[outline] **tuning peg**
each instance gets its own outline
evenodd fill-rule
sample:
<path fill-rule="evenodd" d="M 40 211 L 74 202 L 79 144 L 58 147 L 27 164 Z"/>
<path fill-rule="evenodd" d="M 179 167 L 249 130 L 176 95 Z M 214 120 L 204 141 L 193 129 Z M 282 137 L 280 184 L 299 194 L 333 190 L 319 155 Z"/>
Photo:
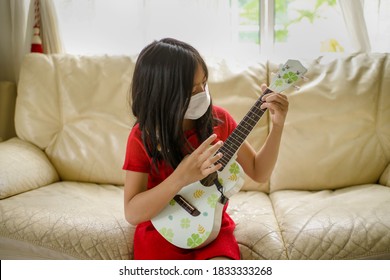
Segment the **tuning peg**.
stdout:
<path fill-rule="evenodd" d="M 279 73 L 271 72 L 271 76 L 273 77 L 277 76 L 277 78 L 281 78 L 281 75 Z"/>

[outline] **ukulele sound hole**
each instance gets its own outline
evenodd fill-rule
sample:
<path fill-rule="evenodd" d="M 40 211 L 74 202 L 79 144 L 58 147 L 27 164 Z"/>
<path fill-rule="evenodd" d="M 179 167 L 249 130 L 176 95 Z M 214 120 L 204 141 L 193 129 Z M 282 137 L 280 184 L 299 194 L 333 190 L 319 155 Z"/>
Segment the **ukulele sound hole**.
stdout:
<path fill-rule="evenodd" d="M 218 178 L 218 174 L 219 173 L 215 172 L 208 175 L 208 176 L 201 180 L 200 181 L 201 184 L 206 187 L 212 186 L 214 184 L 214 180 Z"/>

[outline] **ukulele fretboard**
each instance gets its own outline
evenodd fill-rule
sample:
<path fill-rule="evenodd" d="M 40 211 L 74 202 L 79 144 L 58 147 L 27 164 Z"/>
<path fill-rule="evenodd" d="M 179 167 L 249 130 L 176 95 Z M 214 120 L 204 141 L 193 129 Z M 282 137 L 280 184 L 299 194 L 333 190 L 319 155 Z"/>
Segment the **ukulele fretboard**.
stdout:
<path fill-rule="evenodd" d="M 222 152 L 223 156 L 217 163 L 223 164 L 219 171 L 222 171 L 227 164 L 235 154 L 258 122 L 266 110 L 266 109 L 263 110 L 259 108 L 263 102 L 261 99 L 265 95 L 272 92 L 268 87 L 264 92 L 251 108 L 245 116 L 240 122 L 232 133 L 227 139 L 222 146 L 217 152 Z"/>

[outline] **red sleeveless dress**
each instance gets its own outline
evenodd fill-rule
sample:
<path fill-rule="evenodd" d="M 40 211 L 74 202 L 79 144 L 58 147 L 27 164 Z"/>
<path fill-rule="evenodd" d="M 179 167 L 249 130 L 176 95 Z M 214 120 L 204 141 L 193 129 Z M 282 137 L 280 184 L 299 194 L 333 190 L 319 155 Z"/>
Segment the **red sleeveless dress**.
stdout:
<path fill-rule="evenodd" d="M 220 232 L 216 239 L 206 246 L 199 249 L 183 249 L 173 245 L 162 237 L 154 227 L 150 221 L 145 222 L 137 225 L 134 237 L 134 259 L 145 260 L 155 260 L 159 259 L 172 260 L 176 259 L 189 260 L 196 259 L 203 260 L 215 257 L 222 256 L 234 259 L 240 259 L 240 254 L 237 242 L 234 236 L 235 223 L 226 212 L 226 206 L 223 214 Z M 158 166 L 159 172 L 157 173 L 151 166 L 152 160 L 148 155 L 142 142 L 140 129 L 137 123 L 132 129 L 128 138 L 126 154 L 123 169 L 137 172 L 148 173 L 148 190 L 159 184 L 174 171 L 171 167 L 162 162 Z M 217 136 L 216 142 L 220 140 L 225 141 L 237 125 L 231 115 L 223 109 L 213 105 L 213 116 L 223 122 L 213 129 Z M 198 147 L 200 144 L 196 135 L 195 128 L 186 132 L 186 137 L 193 147 Z"/>

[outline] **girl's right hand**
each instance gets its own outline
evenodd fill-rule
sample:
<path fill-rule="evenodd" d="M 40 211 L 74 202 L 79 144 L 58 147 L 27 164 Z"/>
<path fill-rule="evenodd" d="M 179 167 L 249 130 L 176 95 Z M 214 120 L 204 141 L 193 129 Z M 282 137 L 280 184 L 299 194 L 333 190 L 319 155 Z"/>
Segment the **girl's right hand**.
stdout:
<path fill-rule="evenodd" d="M 183 187 L 196 181 L 198 181 L 206 177 L 210 174 L 218 170 L 222 167 L 222 164 L 214 164 L 223 156 L 221 152 L 215 154 L 222 145 L 223 141 L 219 141 L 210 147 L 212 142 L 216 139 L 217 135 L 213 134 L 207 139 L 195 150 L 189 155 L 185 157 L 175 170 L 178 176 L 178 179 L 183 181 L 182 182 Z"/>

